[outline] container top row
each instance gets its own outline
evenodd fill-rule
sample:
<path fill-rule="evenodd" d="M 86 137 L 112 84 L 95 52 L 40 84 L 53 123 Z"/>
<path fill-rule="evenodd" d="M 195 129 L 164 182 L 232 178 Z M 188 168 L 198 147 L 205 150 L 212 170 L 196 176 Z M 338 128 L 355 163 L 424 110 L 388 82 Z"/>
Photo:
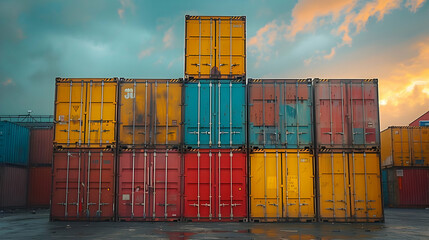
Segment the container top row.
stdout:
<path fill-rule="evenodd" d="M 60 147 L 113 147 L 117 144 L 123 147 L 149 147 L 158 146 L 175 147 L 179 145 L 188 148 L 298 148 L 364 148 L 379 147 L 378 91 L 376 79 L 339 79 L 335 80 L 309 79 L 256 79 L 227 81 L 219 80 L 143 79 L 120 79 L 116 78 L 94 79 L 77 79 L 57 78 L 55 108 L 55 144 Z"/>

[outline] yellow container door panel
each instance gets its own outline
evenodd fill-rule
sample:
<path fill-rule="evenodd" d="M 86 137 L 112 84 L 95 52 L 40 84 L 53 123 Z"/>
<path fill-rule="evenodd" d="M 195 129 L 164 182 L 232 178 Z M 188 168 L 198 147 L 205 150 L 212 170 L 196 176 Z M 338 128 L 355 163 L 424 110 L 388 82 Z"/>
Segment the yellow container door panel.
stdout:
<path fill-rule="evenodd" d="M 171 144 L 180 144 L 181 136 L 181 128 L 180 128 L 182 108 L 182 94 L 181 96 L 182 84 L 169 84 L 169 92 L 168 99 L 169 97 L 168 118 L 168 130 L 167 134 L 168 138 L 168 142 Z"/>
<path fill-rule="evenodd" d="M 55 120 L 56 118 L 55 138 L 54 142 L 61 145 L 69 143 L 75 145 L 83 142 L 85 132 L 84 125 L 85 118 L 86 84 L 82 84 L 81 82 L 74 82 L 71 86 L 69 81 L 64 83 L 57 83 L 57 90 L 56 113 Z"/>
<path fill-rule="evenodd" d="M 393 165 L 392 146 L 392 134 L 391 136 L 392 131 L 391 129 L 387 129 L 387 130 L 382 131 L 380 135 L 381 139 L 381 157 L 382 165 L 383 167 L 387 166 L 391 166 Z"/>
<path fill-rule="evenodd" d="M 350 216 L 349 198 L 348 189 L 348 181 L 347 156 L 342 153 L 324 153 L 319 155 L 319 159 L 320 199 L 320 216 L 323 218 L 329 218 L 336 219 L 334 218 L 344 219 Z"/>
<path fill-rule="evenodd" d="M 281 207 L 282 205 L 280 193 L 281 159 L 279 153 L 276 157 L 276 153 L 266 153 L 266 156 L 262 153 L 251 154 L 251 206 L 252 217 L 257 218 L 266 218 L 267 221 L 274 220 L 281 217 L 282 211 Z"/>
<path fill-rule="evenodd" d="M 299 190 L 301 207 L 300 212 L 300 217 L 308 217 L 310 218 L 315 217 L 314 202 L 314 184 L 313 163 L 313 159 L 311 154 L 305 154 L 301 153 L 299 160 L 299 170 L 300 174 L 299 179 L 300 185 Z"/>
<path fill-rule="evenodd" d="M 189 75 L 197 77 L 200 76 L 205 76 L 206 78 L 210 75 L 211 69 L 211 65 L 214 66 L 214 61 L 210 61 L 210 55 L 203 55 L 200 57 L 197 55 L 193 55 L 188 57 L 186 64 L 186 74 Z"/>
<path fill-rule="evenodd" d="M 349 153 L 350 171 L 350 182 L 352 194 L 351 205 L 352 203 L 352 216 L 358 220 L 366 221 L 372 218 L 381 218 L 382 216 L 380 176 L 379 170 L 379 161 L 377 153 L 368 153 L 365 155 L 362 153 Z"/>

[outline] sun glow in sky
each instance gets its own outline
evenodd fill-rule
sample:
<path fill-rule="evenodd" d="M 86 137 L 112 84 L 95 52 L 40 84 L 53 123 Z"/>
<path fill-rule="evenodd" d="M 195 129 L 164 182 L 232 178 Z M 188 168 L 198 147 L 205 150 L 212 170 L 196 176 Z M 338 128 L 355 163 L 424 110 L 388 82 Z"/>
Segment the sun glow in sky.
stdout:
<path fill-rule="evenodd" d="M 272 0 L 240 0 L 234 1 L 220 0 L 215 2 L 191 0 L 187 1 L 85 0 L 64 1 L 44 0 L 2 0 L 0 6 L 0 114 L 24 114 L 31 108 L 34 114 L 53 114 L 54 88 L 54 77 L 85 77 L 178 78 L 183 76 L 184 66 L 184 15 L 245 15 L 247 19 L 247 77 L 258 78 L 379 78 L 380 112 L 382 130 L 390 125 L 406 125 L 429 109 L 429 5 L 426 0 L 302 0 L 294 1 Z"/>

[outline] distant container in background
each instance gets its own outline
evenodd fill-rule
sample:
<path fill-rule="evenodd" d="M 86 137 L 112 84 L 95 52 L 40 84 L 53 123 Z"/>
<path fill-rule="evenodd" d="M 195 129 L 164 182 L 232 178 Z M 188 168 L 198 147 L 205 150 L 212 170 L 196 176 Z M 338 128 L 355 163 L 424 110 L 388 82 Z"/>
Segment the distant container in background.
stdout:
<path fill-rule="evenodd" d="M 28 187 L 28 197 L 27 206 L 31 208 L 40 207 L 44 208 L 48 208 L 50 205 L 51 189 L 52 181 L 51 166 L 29 166 Z"/>
<path fill-rule="evenodd" d="M 185 78 L 214 79 L 227 79 L 240 78 L 244 80 L 246 75 L 246 16 L 192 16 L 186 15 L 185 20 Z"/>
<path fill-rule="evenodd" d="M 378 94 L 378 79 L 314 79 L 314 85 L 315 123 L 317 148 L 347 148 L 352 149 L 359 148 L 363 149 L 374 148 L 378 148 L 380 143 L 379 115 Z"/>
<path fill-rule="evenodd" d="M 400 166 L 429 166 L 429 127 L 415 127 L 403 126 L 401 127 L 390 127 L 381 132 L 381 158 L 383 167 Z"/>
<path fill-rule="evenodd" d="M 419 124 L 419 126 L 428 126 L 429 128 L 429 121 L 420 121 Z"/>
<path fill-rule="evenodd" d="M 116 144 L 115 133 L 116 129 L 117 97 L 117 92 L 118 78 L 56 78 L 55 109 L 55 124 L 54 143 L 57 148 L 73 148 L 80 147 L 95 148 L 112 147 Z"/>
<path fill-rule="evenodd" d="M 317 157 L 318 173 L 318 177 L 316 180 L 318 185 L 319 203 L 318 209 L 319 213 L 319 217 L 321 221 L 338 222 L 379 222 L 384 220 L 383 212 L 382 193 L 380 163 L 380 156 L 378 152 L 350 150 L 328 150 L 324 152 L 319 152 Z"/>
<path fill-rule="evenodd" d="M 313 101 L 312 84 L 311 79 L 249 79 L 248 86 L 249 100 L 249 142 L 250 148 L 308 148 L 312 147 L 313 141 Z"/>
<path fill-rule="evenodd" d="M 119 144 L 123 147 L 152 147 L 160 145 L 164 146 L 177 147 L 181 144 L 182 100 L 182 79 L 121 79 L 120 84 L 120 104 L 118 109 L 119 113 Z"/>
<path fill-rule="evenodd" d="M 28 170 L 26 167 L 5 165 L 0 165 L 0 209 L 26 208 L 27 199 L 27 186 Z"/>
<path fill-rule="evenodd" d="M 30 141 L 29 136 L 29 130 L 26 128 L 10 122 L 6 122 L 2 121 L 4 122 L 0 122 L 0 164 L 22 165 L 24 166 L 28 165 L 29 155 L 29 145 Z"/>
<path fill-rule="evenodd" d="M 429 168 L 409 167 L 393 167 L 382 170 L 385 172 L 387 180 L 387 195 L 384 195 L 385 201 L 389 207 L 415 208 L 429 208 Z"/>
<path fill-rule="evenodd" d="M 429 126 L 429 111 L 428 111 L 410 123 L 409 126 Z"/>
<path fill-rule="evenodd" d="M 54 132 L 52 127 L 47 128 L 30 128 L 30 148 L 29 163 L 31 166 L 40 165 L 52 165 L 53 147 L 53 134 Z"/>
<path fill-rule="evenodd" d="M 246 86 L 245 81 L 237 80 L 193 80 L 185 82 L 184 87 L 184 144 L 186 148 L 243 148 L 246 144 L 246 96 L 245 92 Z"/>

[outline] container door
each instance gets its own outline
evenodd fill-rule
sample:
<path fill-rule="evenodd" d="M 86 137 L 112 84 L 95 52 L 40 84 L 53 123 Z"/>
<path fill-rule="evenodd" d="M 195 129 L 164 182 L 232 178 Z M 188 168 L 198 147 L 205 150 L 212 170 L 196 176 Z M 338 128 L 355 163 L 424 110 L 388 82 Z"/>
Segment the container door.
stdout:
<path fill-rule="evenodd" d="M 67 146 L 71 144 L 79 146 L 84 143 L 85 133 L 85 125 L 86 89 L 87 84 L 82 81 L 80 82 L 74 82 L 71 81 L 67 82 L 57 82 L 55 110 L 55 133 L 54 142 L 59 145 L 63 145 Z"/>
<path fill-rule="evenodd" d="M 424 143 L 428 130 L 421 128 L 411 128 L 409 129 L 411 136 L 410 138 L 411 140 L 410 144 L 412 145 L 411 148 L 412 152 L 411 153 L 412 165 L 417 166 L 425 166 L 429 165 L 427 158 L 425 158 L 429 151 L 429 146 L 428 142 Z"/>
<path fill-rule="evenodd" d="M 315 218 L 313 185 L 314 187 L 313 163 L 312 156 L 308 153 L 303 153 L 299 152 L 295 153 L 288 153 L 287 151 L 282 154 L 284 170 L 283 173 L 283 180 L 282 185 L 284 186 L 282 194 L 284 203 L 283 212 L 283 217 L 290 218 Z"/>
<path fill-rule="evenodd" d="M 112 82 L 103 80 L 100 82 L 91 81 L 88 83 L 87 98 L 88 96 L 87 111 L 88 113 L 86 130 L 88 134 L 86 143 L 90 146 L 107 146 L 115 143 L 116 106 L 116 90 L 117 86 L 116 82 Z"/>
<path fill-rule="evenodd" d="M 282 165 L 281 153 L 277 152 L 261 152 L 257 153 L 250 154 L 251 168 L 251 195 L 250 193 L 251 201 L 251 218 L 263 218 L 268 221 L 275 221 L 282 217 L 283 209 L 282 193 L 281 188 Z"/>
<path fill-rule="evenodd" d="M 120 111 L 119 115 L 121 120 L 120 125 L 119 143 L 123 145 L 141 145 L 145 146 L 149 144 L 150 130 L 149 119 L 151 110 L 150 100 L 152 95 L 151 88 L 151 84 L 146 81 L 144 82 L 122 82 L 120 87 L 121 93 L 120 92 L 121 102 Z"/>
<path fill-rule="evenodd" d="M 346 221 L 351 216 L 350 207 L 350 200 L 348 183 L 349 179 L 348 170 L 349 172 L 347 154 L 345 153 L 334 153 L 320 153 L 318 161 L 319 167 L 319 182 L 320 200 L 319 214 L 322 219 L 330 219 L 340 221 Z"/>
<path fill-rule="evenodd" d="M 410 142 L 409 133 L 411 129 L 405 128 L 392 128 L 393 146 L 394 165 L 397 166 L 408 166 L 412 163 L 410 163 L 411 159 L 410 150 Z"/>
<path fill-rule="evenodd" d="M 220 18 L 216 19 L 216 35 L 217 39 L 215 39 L 216 45 L 215 52 L 216 66 L 222 76 L 245 75 L 245 54 L 245 22 L 240 18 L 236 18 L 232 17 L 230 18 Z"/>
<path fill-rule="evenodd" d="M 378 153 L 349 153 L 349 165 L 351 193 L 351 202 L 352 216 L 358 221 L 371 221 L 371 219 L 378 220 L 383 218 L 382 209 L 382 202 L 381 193 L 379 157 Z"/>

